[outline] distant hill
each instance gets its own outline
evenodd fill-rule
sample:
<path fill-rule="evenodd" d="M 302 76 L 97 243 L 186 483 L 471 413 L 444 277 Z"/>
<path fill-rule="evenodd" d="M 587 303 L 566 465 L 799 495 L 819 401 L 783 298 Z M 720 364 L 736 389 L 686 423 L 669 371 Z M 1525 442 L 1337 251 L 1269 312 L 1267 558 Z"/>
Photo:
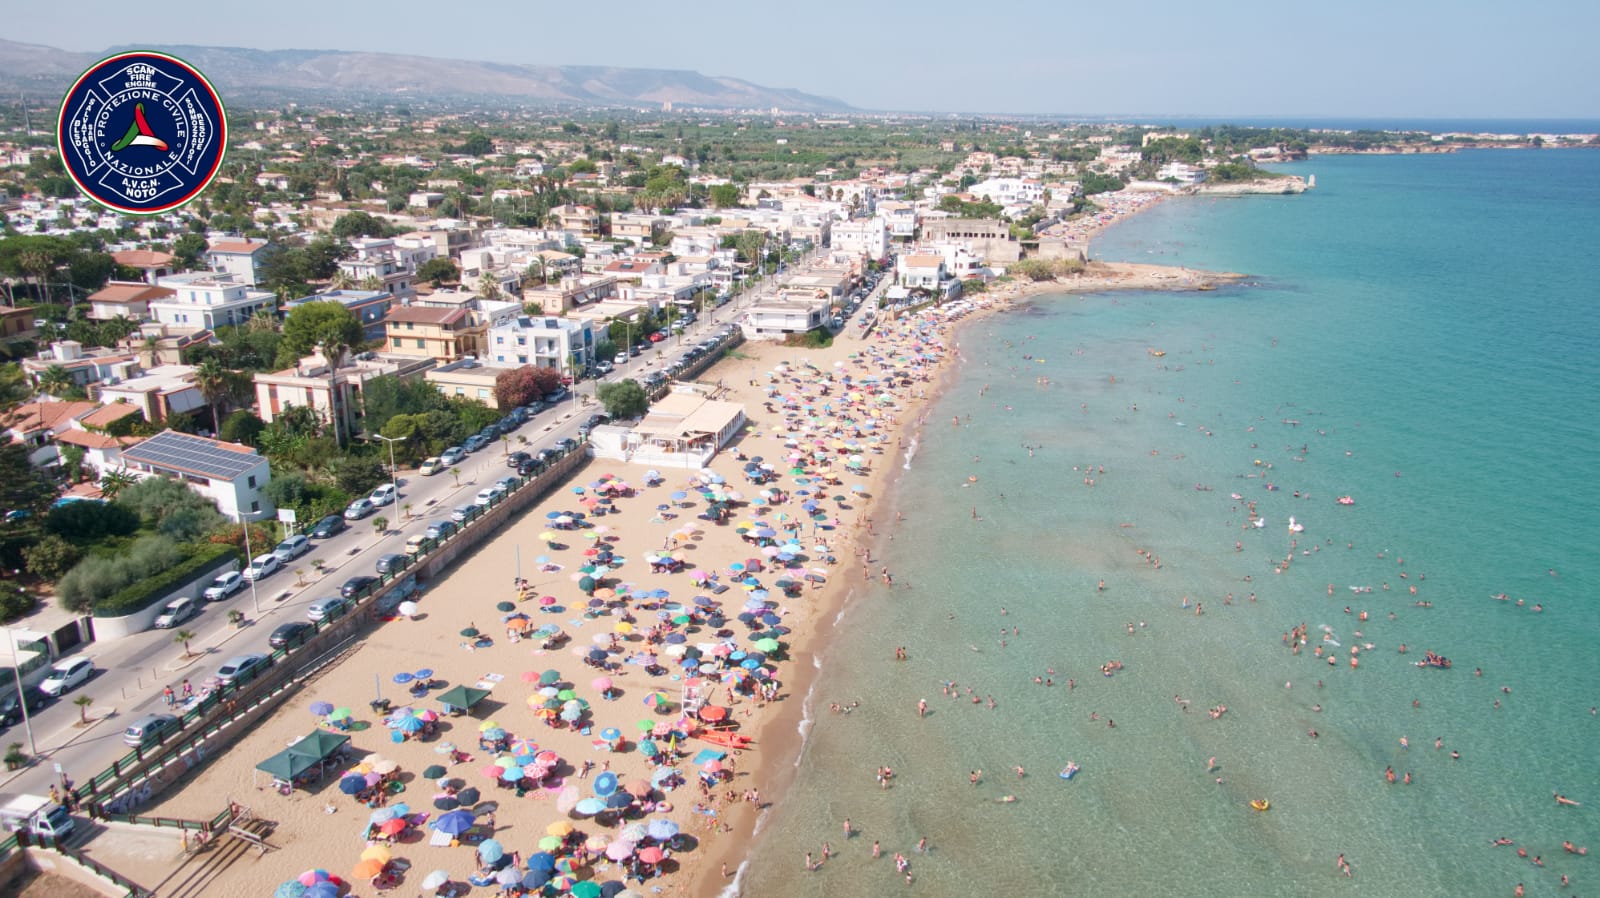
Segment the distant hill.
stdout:
<path fill-rule="evenodd" d="M 785 88 L 767 88 L 738 78 L 707 76 L 694 71 L 595 66 L 517 65 L 395 54 L 344 51 L 292 50 L 269 51 L 219 47 L 140 45 L 181 57 L 202 70 L 227 100 L 346 97 L 390 100 L 462 98 L 543 106 L 657 106 L 666 101 L 684 107 L 746 108 L 817 112 L 846 112 L 852 108 L 842 101 Z M 0 90 L 13 94 L 19 90 L 60 94 L 81 71 L 120 47 L 97 53 L 79 53 L 0 39 Z"/>

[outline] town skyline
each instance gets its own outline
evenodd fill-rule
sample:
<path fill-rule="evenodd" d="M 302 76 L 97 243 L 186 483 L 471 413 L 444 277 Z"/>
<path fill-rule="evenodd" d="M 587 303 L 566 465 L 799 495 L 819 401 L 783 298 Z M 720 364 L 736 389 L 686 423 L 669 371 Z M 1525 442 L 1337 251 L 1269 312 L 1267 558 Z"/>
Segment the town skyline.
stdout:
<path fill-rule="evenodd" d="M 1459 7 L 1449 16 L 1360 0 L 1329 19 L 1323 10 L 1237 6 L 1197 16 L 1193 9 L 1161 1 L 1135 21 L 1109 10 L 1051 7 L 982 14 L 943 0 L 921 4 L 912 16 L 893 4 L 857 8 L 826 0 L 782 20 L 717 0 L 685 18 L 621 10 L 598 28 L 582 8 L 527 9 L 500 2 L 480 3 L 471 21 L 428 21 L 426 7 L 396 2 L 384 16 L 292 0 L 241 29 L 241 19 L 190 0 L 171 0 L 158 24 L 130 26 L 122 8 L 108 3 L 30 8 L 13 16 L 10 39 L 83 53 L 130 46 L 199 46 L 387 53 L 512 65 L 583 65 L 691 71 L 837 99 L 861 111 L 1089 116 L 1583 119 L 1600 117 L 1600 102 L 1586 89 L 1600 69 L 1580 41 L 1600 24 L 1600 9 L 1548 0 L 1512 12 L 1473 2 Z M 1003 51 L 1000 66 L 984 63 L 983 53 Z M 1538 65 L 1493 65 L 1495 59 L 1537 61 Z"/>

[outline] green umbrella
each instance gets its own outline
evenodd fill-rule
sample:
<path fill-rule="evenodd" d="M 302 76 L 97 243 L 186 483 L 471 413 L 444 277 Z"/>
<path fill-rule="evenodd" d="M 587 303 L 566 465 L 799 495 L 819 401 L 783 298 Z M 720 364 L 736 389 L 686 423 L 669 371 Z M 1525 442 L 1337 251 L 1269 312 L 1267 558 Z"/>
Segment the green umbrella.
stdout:
<path fill-rule="evenodd" d="M 655 725 L 654 721 L 647 719 L 638 721 L 636 727 L 642 732 L 647 732 L 653 730 Z"/>
<path fill-rule="evenodd" d="M 560 837 L 554 836 L 547 836 L 540 839 L 537 846 L 543 851 L 555 851 L 562 847 L 563 841 Z"/>
<path fill-rule="evenodd" d="M 496 607 L 497 611 L 502 612 L 510 612 L 515 610 L 515 603 L 508 601 L 499 602 Z"/>
<path fill-rule="evenodd" d="M 576 699 L 576 693 L 570 689 L 564 689 L 557 693 L 556 698 L 564 702 Z"/>
<path fill-rule="evenodd" d="M 600 898 L 602 891 L 601 885 L 593 880 L 585 880 L 574 883 L 568 892 L 574 898 Z"/>
<path fill-rule="evenodd" d="M 351 709 L 346 707 L 336 708 L 329 716 L 330 720 L 341 720 L 350 718 L 353 715 Z"/>
<path fill-rule="evenodd" d="M 435 780 L 445 776 L 447 773 L 447 769 L 441 765 L 431 765 L 422 772 L 425 779 Z"/>
<path fill-rule="evenodd" d="M 469 627 L 461 630 L 459 635 L 463 637 L 470 638 L 478 636 L 480 631 L 473 627 Z"/>
<path fill-rule="evenodd" d="M 685 625 L 691 622 L 690 616 L 686 615 L 677 615 L 672 618 L 672 623 L 679 625 Z"/>
<path fill-rule="evenodd" d="M 552 669 L 548 669 L 541 673 L 539 680 L 541 685 L 552 685 L 559 682 L 561 678 L 559 671 Z"/>
<path fill-rule="evenodd" d="M 763 638 L 758 640 L 754 643 L 754 647 L 758 650 L 764 653 L 770 653 L 778 651 L 779 645 L 777 640 L 770 638 Z"/>
<path fill-rule="evenodd" d="M 592 594 L 596 587 L 596 582 L 594 578 L 590 576 L 585 576 L 580 579 L 578 584 L 581 591 L 587 594 Z"/>

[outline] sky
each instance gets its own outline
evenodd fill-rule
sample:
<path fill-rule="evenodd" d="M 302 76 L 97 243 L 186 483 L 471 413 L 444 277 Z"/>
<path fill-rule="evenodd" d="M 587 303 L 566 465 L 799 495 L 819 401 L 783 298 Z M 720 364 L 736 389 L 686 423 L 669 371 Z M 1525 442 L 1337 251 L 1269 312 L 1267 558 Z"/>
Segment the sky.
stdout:
<path fill-rule="evenodd" d="M 985 3 L 926 0 L 813 0 L 802 2 L 578 3 L 537 0 L 474 0 L 470 3 L 277 0 L 269 4 L 236 4 L 214 0 L 160 0 L 154 4 L 75 0 L 21 5 L 6 14 L 5 39 L 91 53 L 113 46 L 186 44 L 274 49 L 334 49 L 391 52 L 498 62 L 686 69 L 834 97 L 866 110 L 1033 114 L 1396 118 L 1600 118 L 1600 57 L 1589 45 L 1600 28 L 1600 4 L 1590 0 L 1353 0 L 1319 4 L 1250 0 L 1112 2 L 1072 0 L 1001 0 Z"/>

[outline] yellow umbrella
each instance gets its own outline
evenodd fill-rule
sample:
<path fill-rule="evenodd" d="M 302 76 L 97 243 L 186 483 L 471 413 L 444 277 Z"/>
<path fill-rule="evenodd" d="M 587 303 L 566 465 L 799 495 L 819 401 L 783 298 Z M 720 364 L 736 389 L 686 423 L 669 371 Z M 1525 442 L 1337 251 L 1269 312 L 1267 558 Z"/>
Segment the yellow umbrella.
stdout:
<path fill-rule="evenodd" d="M 538 536 L 541 541 L 549 542 L 557 539 L 558 535 L 552 531 L 545 531 Z"/>
<path fill-rule="evenodd" d="M 479 729 L 480 732 L 484 732 L 490 729 L 496 728 L 499 726 L 494 720 L 487 720 L 480 724 Z"/>
<path fill-rule="evenodd" d="M 628 634 L 633 632 L 633 625 L 625 621 L 620 621 L 614 625 L 614 629 L 617 633 Z"/>
<path fill-rule="evenodd" d="M 375 861 L 381 864 L 386 864 L 392 857 L 390 850 L 385 846 L 380 844 L 370 846 L 365 849 L 360 856 L 360 860 L 365 861 Z"/>
<path fill-rule="evenodd" d="M 548 825 L 546 831 L 548 835 L 555 836 L 563 838 L 573 832 L 573 826 L 567 821 L 558 820 Z"/>

